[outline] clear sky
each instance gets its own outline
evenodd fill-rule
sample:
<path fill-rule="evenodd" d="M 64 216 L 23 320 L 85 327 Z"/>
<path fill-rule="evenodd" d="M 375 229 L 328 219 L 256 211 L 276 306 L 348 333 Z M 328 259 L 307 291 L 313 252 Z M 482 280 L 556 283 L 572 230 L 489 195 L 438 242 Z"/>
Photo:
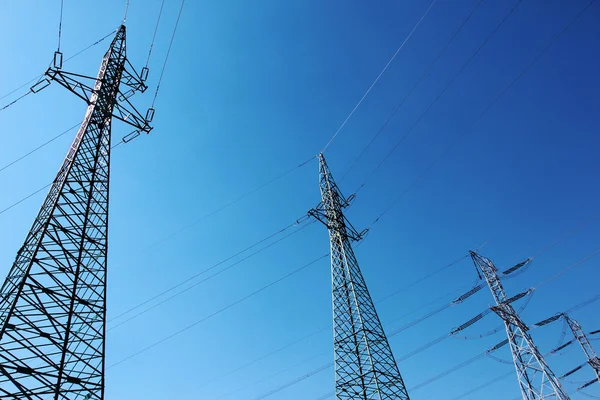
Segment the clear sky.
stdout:
<path fill-rule="evenodd" d="M 116 320 L 121 313 L 227 258 L 296 221 L 319 201 L 316 159 L 216 213 L 205 216 L 319 153 L 430 5 L 430 0 L 332 1 L 225 0 L 209 1 L 187 0 L 157 102 L 154 132 L 114 149 L 112 163 L 108 304 L 109 328 L 168 297 L 163 296 Z M 523 0 L 357 195 L 346 215 L 359 230 L 369 226 L 377 215 L 408 190 L 372 228 L 356 254 L 388 334 L 446 304 L 475 284 L 478 275 L 467 258 L 405 290 L 399 290 L 485 244 L 481 251 L 503 270 L 530 256 L 536 256 L 529 269 L 504 284 L 510 296 L 534 286 L 599 249 L 599 173 L 600 4 L 593 4 L 478 121 L 478 116 L 588 4 L 588 0 Z M 294 227 L 179 287 L 174 294 L 219 271 L 227 270 L 112 330 L 107 334 L 107 399 L 141 399 L 316 400 L 333 390 L 333 368 L 318 369 L 332 361 L 330 271 L 327 257 L 245 299 L 243 299 L 329 251 L 326 228 L 316 222 L 236 265 L 232 263 L 302 227 Z M 342 181 L 342 176 L 480 0 L 438 0 L 324 155 L 345 194 L 352 194 L 442 91 L 514 6 L 517 0 L 484 1 L 368 150 Z M 43 72 L 56 48 L 60 1 L 25 0 L 0 4 L 0 97 Z M 0 112 L 0 168 L 82 120 L 86 105 L 56 84 Z M 512 399 L 520 394 L 507 346 L 493 353 L 500 361 L 485 357 L 411 392 L 412 399 Z M 504 330 L 476 339 L 500 325 L 500 319 L 492 313 L 462 333 L 471 339 L 451 338 L 398 363 L 409 390 L 505 339 Z M 531 324 L 598 295 L 598 257 L 591 257 L 535 291 L 521 315 Z M 0 173 L 0 211 L 52 181 L 74 135 L 72 131 Z M 65 1 L 62 46 L 66 58 L 111 32 L 121 22 L 125 1 Z M 488 289 L 389 338 L 395 355 L 399 359 L 462 324 L 493 303 Z M 42 202 L 45 190 L 0 215 L 0 274 L 3 280 Z M 128 55 L 134 66 L 144 66 L 161 1 L 131 0 L 127 25 Z M 150 91 L 133 99 L 142 110 L 149 106 L 180 3 L 167 0 L 150 65 Z M 108 39 L 65 64 L 66 70 L 95 76 Z M 575 344 L 547 361 L 558 376 L 585 361 Z M 564 326 L 559 322 L 531 331 L 542 352 L 548 352 L 558 344 Z M 599 301 L 572 313 L 587 331 L 600 329 Z M 562 382 L 575 400 L 587 398 L 574 390 L 594 375 L 588 366 Z M 507 373 L 505 378 L 464 398 L 460 395 Z M 116 121 L 113 132 L 115 143 L 130 130 Z M 26 92 L 22 89 L 1 100 L 0 107 Z M 439 161 L 421 180 L 416 181 L 441 154 Z M 586 393 L 600 396 L 600 383 Z M 162 340 L 195 323 L 177 336 Z"/>

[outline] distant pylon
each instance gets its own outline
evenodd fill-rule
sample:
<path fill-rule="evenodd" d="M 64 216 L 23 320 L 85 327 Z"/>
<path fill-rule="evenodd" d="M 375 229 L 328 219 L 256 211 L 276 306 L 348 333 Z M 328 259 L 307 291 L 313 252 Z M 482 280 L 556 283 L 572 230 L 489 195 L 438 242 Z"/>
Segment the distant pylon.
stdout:
<path fill-rule="evenodd" d="M 343 214 L 343 209 L 349 205 L 349 200 L 344 197 L 335 183 L 322 154 L 319 154 L 319 181 L 322 201 L 310 214 L 327 226 L 330 239 L 333 309 L 335 379 L 336 399 L 353 400 L 408 400 L 409 396 L 376 311 L 352 248 L 350 240 L 359 241 L 362 235 L 355 230 Z"/>
<path fill-rule="evenodd" d="M 568 400 L 569 397 L 537 348 L 528 332 L 528 328 L 510 304 L 497 273 L 497 269 L 491 260 L 471 251 L 471 257 L 479 274 L 480 270 L 490 289 L 497 305 L 491 308 L 504 322 L 522 395 L 524 400 L 534 400 L 549 399 Z"/>
<path fill-rule="evenodd" d="M 104 399 L 104 370 L 107 248 L 108 244 L 108 206 L 112 116 L 134 126 L 138 133 L 151 131 L 147 122 L 126 99 L 136 91 L 143 91 L 147 88 L 135 71 L 126 70 L 125 26 L 121 26 L 103 58 L 97 78 L 93 78 L 61 71 L 61 61 L 46 72 L 47 77 L 68 89 L 87 102 L 88 108 L 83 121 L 42 206 L 0 290 L 0 399 Z M 127 86 L 126 93 L 120 92 L 120 86 Z"/>
<path fill-rule="evenodd" d="M 595 383 L 600 381 L 600 360 L 590 343 L 581 326 L 577 321 L 571 318 L 567 314 L 563 314 L 563 315 L 571 330 L 575 338 L 581 346 L 587 358 L 587 362 L 593 369 L 596 375 L 596 379 L 589 381 L 578 389 L 582 389 Z"/>

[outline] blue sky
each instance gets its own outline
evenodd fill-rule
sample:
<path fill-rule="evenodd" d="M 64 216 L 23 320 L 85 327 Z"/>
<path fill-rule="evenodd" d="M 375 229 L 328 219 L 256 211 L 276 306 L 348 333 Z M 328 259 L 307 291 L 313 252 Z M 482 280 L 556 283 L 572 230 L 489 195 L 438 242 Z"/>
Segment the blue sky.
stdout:
<path fill-rule="evenodd" d="M 316 159 L 181 232 L 188 225 L 317 154 L 341 124 L 431 3 L 427 1 L 238 1 L 201 2 L 187 1 L 157 103 L 154 132 L 113 150 L 112 164 L 108 304 L 109 319 L 291 224 L 319 202 Z M 557 243 L 537 257 L 527 271 L 505 284 L 510 295 L 534 286 L 598 249 L 598 145 L 600 5 L 594 4 L 402 198 L 374 226 L 356 253 L 375 302 L 485 244 L 481 251 L 504 269 Z M 107 399 L 223 398 L 228 400 L 257 399 L 333 360 L 329 260 L 324 259 L 177 335 L 107 370 Z M 487 107 L 589 2 L 524 0 L 362 189 L 346 215 L 361 230 L 413 184 L 428 167 Z M 324 154 L 343 192 L 351 194 L 414 123 L 517 2 L 485 0 L 382 133 L 343 181 L 344 173 L 479 1 L 438 0 L 377 84 Z M 107 363 L 108 367 L 239 300 L 328 252 L 327 228 L 314 223 L 269 248 L 108 333 Z M 0 47 L 4 62 L 0 64 L 0 97 L 44 71 L 56 47 L 59 1 L 28 0 L 0 5 Z M 56 84 L 0 112 L 0 168 L 81 120 L 86 106 Z M 464 260 L 376 305 L 388 333 L 449 302 L 473 285 L 477 276 L 469 259 Z M 591 258 L 536 290 L 521 316 L 531 324 L 597 295 L 598 258 Z M 51 182 L 75 133 L 69 133 L 0 173 L 0 210 Z M 80 2 L 65 0 L 62 52 L 68 57 L 117 28 L 122 16 L 125 1 Z M 449 339 L 398 364 L 409 389 L 478 354 L 506 337 L 502 331 L 481 339 Z M 490 293 L 484 289 L 463 303 L 389 338 L 398 359 L 466 321 L 493 303 Z M 487 357 L 411 393 L 412 399 L 451 399 L 511 370 L 511 366 Z M 5 276 L 43 200 L 43 191 L 0 215 L 0 275 Z M 128 56 L 140 69 L 146 59 L 160 0 L 131 1 L 127 23 Z M 150 65 L 150 91 L 133 99 L 142 109 L 149 107 L 180 2 L 167 1 Z M 334 389 L 331 367 L 263 398 L 274 399 L 316 399 Z M 108 40 L 66 63 L 64 69 L 95 76 Z M 515 375 L 510 376 L 464 399 L 509 399 L 519 395 Z M 574 346 L 547 360 L 558 375 L 584 362 L 581 350 Z M 542 352 L 550 351 L 560 339 L 562 324 L 557 323 L 531 331 Z M 572 314 L 586 330 L 600 329 L 596 302 Z M 476 336 L 499 326 L 499 318 L 490 314 L 463 335 Z M 594 376 L 589 367 L 564 384 L 569 392 Z M 130 132 L 127 127 L 115 122 L 114 142 Z M 262 357 L 321 329 L 318 333 L 268 357 Z M 511 360 L 507 347 L 493 353 L 502 360 Z M 19 91 L 0 101 L 0 107 L 25 92 Z M 246 254 L 212 269 L 219 272 Z M 600 396 L 600 385 L 593 385 L 587 393 Z M 223 376 L 261 357 L 259 362 Z"/>

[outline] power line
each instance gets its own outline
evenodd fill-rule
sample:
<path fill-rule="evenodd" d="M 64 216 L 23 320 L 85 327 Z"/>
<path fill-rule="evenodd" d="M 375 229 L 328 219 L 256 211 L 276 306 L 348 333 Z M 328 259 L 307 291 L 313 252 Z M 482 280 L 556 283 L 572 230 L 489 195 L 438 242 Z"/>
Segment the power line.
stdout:
<path fill-rule="evenodd" d="M 36 81 L 44 77 L 44 74 L 41 74 L 29 80 L 15 89 L 11 91 L 0 97 L 0 101 L 5 98 Z M 64 63 L 72 59 L 111 36 L 117 31 L 113 30 L 112 32 L 76 53 L 68 58 L 64 60 Z M 0 112 L 1 111 L 15 104 L 20 100 L 28 95 L 32 93 L 37 93 L 30 89 L 30 90 L 15 100 L 0 108 Z M 52 63 L 49 64 L 52 65 Z"/>
<path fill-rule="evenodd" d="M 542 51 L 537 54 L 534 58 L 517 76 L 497 97 L 492 100 L 473 122 L 466 127 L 442 152 L 427 168 L 417 179 L 413 181 L 409 187 L 403 192 L 373 221 L 372 225 L 376 223 L 384 215 L 396 204 L 419 182 L 435 167 L 442 157 L 450 151 L 469 131 L 497 102 L 524 74 L 528 72 L 531 68 L 556 42 L 589 8 L 596 0 L 592 0 L 587 6 L 574 17 L 564 29 L 560 31 Z M 519 0 L 518 5 L 523 0 Z M 391 151 L 397 147 L 396 145 Z M 363 183 L 361 187 L 365 185 Z M 388 153 L 387 158 L 390 153 Z"/>
<path fill-rule="evenodd" d="M 458 34 L 472 17 L 475 12 L 483 2 L 485 0 L 480 0 L 471 11 L 438 54 L 425 70 L 413 86 L 379 129 L 348 168 L 342 176 L 342 180 L 343 180 L 369 148 L 376 139 L 386 128 L 393 118 L 423 79 L 442 56 Z"/>
<path fill-rule="evenodd" d="M 58 30 L 58 40 L 57 53 L 60 53 L 61 43 L 62 30 L 63 12 L 64 4 L 64 0 L 61 0 L 60 3 L 60 14 Z"/>
<path fill-rule="evenodd" d="M 356 193 L 361 190 L 405 139 L 420 122 L 423 118 L 432 108 L 448 89 L 462 73 L 471 62 L 487 44 L 490 40 L 514 12 L 523 0 L 518 0 L 517 2 L 494 29 L 479 46 L 476 50 L 453 77 L 444 87 L 434 100 L 429 105 L 405 134 L 401 137 L 361 184 L 355 192 Z"/>
<path fill-rule="evenodd" d="M 370 92 L 394 60 L 409 39 L 418 27 L 429 12 L 437 0 L 433 0 L 432 2 L 408 35 L 398 48 L 379 74 L 349 114 L 321 151 L 320 153 L 324 153 L 329 146 L 341 131 L 352 116 L 359 107 Z"/>
<path fill-rule="evenodd" d="M 182 0 L 180 9 L 179 10 L 176 22 L 174 27 L 165 58 L 160 74 L 158 82 L 153 99 L 151 107 L 153 109 L 159 92 L 165 69 L 169 58 L 173 43 L 179 23 L 186 0 Z M 158 22 L 157 25 L 158 28 Z"/>
<path fill-rule="evenodd" d="M 205 385 L 209 384 L 230 375 L 235 372 L 250 366 L 270 356 L 286 349 L 313 336 L 317 333 L 322 332 L 331 327 L 331 323 L 299 339 L 245 364 L 241 367 L 238 367 L 206 382 Z M 445 270 L 469 256 L 468 254 L 438 269 L 391 293 L 376 301 L 376 304 L 383 302 L 400 293 L 433 276 Z M 598 217 L 598 215 L 585 221 L 573 229 L 569 230 L 567 234 L 560 236 L 549 245 L 540 250 L 534 257 L 530 257 L 528 261 L 548 251 L 569 236 L 573 234 L 581 229 L 590 222 Z M 414 310 L 392 320 L 387 323 L 392 323 L 416 312 L 449 296 L 452 293 L 447 293 L 432 301 L 421 306 Z M 451 306 L 448 304 L 420 318 L 417 323 L 429 318 Z M 503 279 L 510 279 L 519 268 L 512 267 L 503 272 Z M 417 324 L 414 321 L 397 330 L 393 335 L 395 335 Z M 496 329 L 482 336 L 488 336 L 500 330 Z M 473 288 L 470 290 L 478 290 L 484 287 L 483 284 Z M 477 247 L 478 250 L 486 244 Z M 503 325 L 499 326 L 502 330 Z"/>
<path fill-rule="evenodd" d="M 390 338 L 444 310 L 459 302 L 461 302 L 475 293 L 487 284 L 483 283 L 474 287 L 468 292 L 449 303 L 395 330 L 391 331 L 387 336 Z M 414 391 L 430 384 L 437 380 L 486 356 L 486 352 L 484 352 L 433 377 L 428 380 L 423 382 L 412 388 L 409 388 L 409 391 Z M 252 400 L 257 400 L 262 399 L 308 378 L 334 365 L 333 362 L 321 366 L 298 378 L 278 387 L 278 388 L 258 397 Z M 438 337 L 434 342 L 420 348 L 420 352 L 441 341 Z M 590 304 L 594 301 L 588 300 L 574 307 L 580 309 Z M 593 299 L 600 299 L 600 294 Z M 512 268 L 506 271 L 512 270 L 513 273 L 516 271 Z M 321 397 L 324 399 L 332 395 Z M 497 345 L 493 351 L 500 347 Z M 488 349 L 487 353 L 492 352 Z M 489 312 L 489 309 L 483 313 Z M 410 354 L 411 357 L 416 354 Z M 567 269 L 571 269 L 570 265 Z M 584 259 L 589 259 L 589 256 Z M 469 323 L 471 324 L 472 319 Z M 463 325 L 471 326 L 466 324 Z"/>
<path fill-rule="evenodd" d="M 11 162 L 0 168 L 0 172 L 1 172 L 20 161 L 49 144 L 76 128 L 81 124 L 77 123 L 77 124 L 72 126 L 66 130 L 55 136 L 27 153 L 23 155 Z"/>
<path fill-rule="evenodd" d="M 159 26 L 159 25 L 163 11 L 165 2 L 165 0 L 162 0 L 154 31 L 149 50 L 145 67 L 148 68 L 152 52 L 154 45 L 155 40 Z"/>
<path fill-rule="evenodd" d="M 284 280 L 292 276 L 325 258 L 330 254 L 327 253 L 294 270 L 247 295 L 199 320 L 196 321 L 160 340 L 132 354 L 109 366 L 111 368 L 116 366 L 169 340 L 174 337 L 179 335 L 205 321 L 223 312 L 248 299 L 258 294 Z"/>
<path fill-rule="evenodd" d="M 159 306 L 179 296 L 203 283 L 228 270 L 254 256 L 268 249 L 309 226 L 313 222 L 310 222 L 296 230 L 274 241 L 245 257 L 218 271 L 204 279 L 195 283 L 142 311 L 112 326 L 109 330 L 114 329 L 134 319 Z M 293 224 L 275 233 L 228 258 L 176 284 L 147 300 L 133 307 L 111 319 L 114 320 L 129 313 L 134 310 L 162 296 L 208 272 L 227 261 L 269 239 L 283 232 L 296 224 Z"/>

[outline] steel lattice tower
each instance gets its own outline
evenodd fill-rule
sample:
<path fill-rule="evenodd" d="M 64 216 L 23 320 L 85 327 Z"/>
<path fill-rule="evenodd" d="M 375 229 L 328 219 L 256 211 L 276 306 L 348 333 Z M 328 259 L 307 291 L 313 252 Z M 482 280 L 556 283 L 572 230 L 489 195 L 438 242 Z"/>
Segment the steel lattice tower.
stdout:
<path fill-rule="evenodd" d="M 600 382 L 600 360 L 590 343 L 581 326 L 577 321 L 571 318 L 568 315 L 564 314 L 563 315 L 572 332 L 574 337 L 578 341 L 582 348 L 587 358 L 587 362 L 593 369 L 596 375 L 596 379 L 592 380 L 581 387 L 579 389 L 587 387 L 596 382 Z"/>
<path fill-rule="evenodd" d="M 471 257 L 478 272 L 481 271 L 492 293 L 496 304 L 492 309 L 504 322 L 522 395 L 524 400 L 534 400 L 549 399 L 568 400 L 569 397 L 537 348 L 528 332 L 528 328 L 508 301 L 507 297 L 497 273 L 497 269 L 491 260 L 471 251 Z"/>
<path fill-rule="evenodd" d="M 126 98 L 135 91 L 143 91 L 146 87 L 136 72 L 128 72 L 125 48 L 125 27 L 121 25 L 104 57 L 97 78 L 92 78 L 62 71 L 60 63 L 46 72 L 47 78 L 59 83 L 87 102 L 87 112 L 71 146 L 52 184 L 48 194 L 0 290 L 0 399 L 104 399 L 106 282 L 108 227 L 109 176 L 112 116 L 121 119 L 136 127 L 136 132 L 149 132 L 151 128 Z M 128 94 L 121 94 L 120 85 L 127 86 Z M 86 85 L 85 80 L 93 81 L 93 86 Z"/>
<path fill-rule="evenodd" d="M 349 205 L 349 200 L 342 195 L 334 180 L 322 154 L 319 154 L 319 181 L 322 200 L 318 207 L 308 212 L 327 226 L 330 238 L 333 309 L 334 347 L 336 399 L 353 400 L 400 400 L 410 399 L 368 290 L 351 245 L 351 240 L 360 241 L 361 235 L 352 226 L 343 214 L 343 209 Z"/>

